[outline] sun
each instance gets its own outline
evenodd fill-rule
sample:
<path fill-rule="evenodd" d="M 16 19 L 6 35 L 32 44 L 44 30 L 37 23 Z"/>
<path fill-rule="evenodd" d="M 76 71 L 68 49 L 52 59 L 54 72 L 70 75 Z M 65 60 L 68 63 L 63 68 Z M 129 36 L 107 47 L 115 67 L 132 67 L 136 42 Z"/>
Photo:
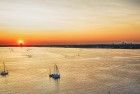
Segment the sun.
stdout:
<path fill-rule="evenodd" d="M 18 40 L 18 45 L 22 46 L 23 44 L 24 46 L 24 40 Z"/>

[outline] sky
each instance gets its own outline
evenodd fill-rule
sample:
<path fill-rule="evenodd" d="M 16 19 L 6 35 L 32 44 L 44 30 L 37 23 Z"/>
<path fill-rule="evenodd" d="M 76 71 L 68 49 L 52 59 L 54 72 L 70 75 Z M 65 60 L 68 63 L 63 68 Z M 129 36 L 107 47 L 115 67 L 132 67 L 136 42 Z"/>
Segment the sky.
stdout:
<path fill-rule="evenodd" d="M 85 44 L 108 43 L 116 43 L 124 41 L 127 42 L 140 43 L 140 36 L 139 38 L 140 32 L 140 0 L 0 0 L 0 45 L 7 45 L 11 44 L 13 45 L 17 44 L 17 41 L 22 40 L 26 43 L 24 44 L 32 45 L 37 44 L 41 45 L 48 44 Z"/>

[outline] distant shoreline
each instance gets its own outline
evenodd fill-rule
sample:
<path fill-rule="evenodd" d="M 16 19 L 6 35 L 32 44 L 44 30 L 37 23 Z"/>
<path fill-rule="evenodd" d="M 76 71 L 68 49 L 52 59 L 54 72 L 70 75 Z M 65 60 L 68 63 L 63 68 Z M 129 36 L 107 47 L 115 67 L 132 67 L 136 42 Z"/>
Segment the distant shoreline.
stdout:
<path fill-rule="evenodd" d="M 70 48 L 105 48 L 120 49 L 140 49 L 140 44 L 87 44 L 89 45 L 85 44 L 80 44 L 76 45 L 24 45 L 21 47 L 55 47 Z M 16 45 L 0 45 L 0 47 L 20 47 L 22 46 Z"/>

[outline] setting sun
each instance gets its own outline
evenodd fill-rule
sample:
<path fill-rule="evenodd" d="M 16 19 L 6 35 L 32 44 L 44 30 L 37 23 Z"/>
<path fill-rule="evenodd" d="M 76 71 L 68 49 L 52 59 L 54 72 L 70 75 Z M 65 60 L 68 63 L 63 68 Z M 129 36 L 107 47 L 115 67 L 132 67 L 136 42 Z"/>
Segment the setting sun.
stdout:
<path fill-rule="evenodd" d="M 24 40 L 18 40 L 18 44 L 21 45 L 25 44 L 24 43 Z"/>

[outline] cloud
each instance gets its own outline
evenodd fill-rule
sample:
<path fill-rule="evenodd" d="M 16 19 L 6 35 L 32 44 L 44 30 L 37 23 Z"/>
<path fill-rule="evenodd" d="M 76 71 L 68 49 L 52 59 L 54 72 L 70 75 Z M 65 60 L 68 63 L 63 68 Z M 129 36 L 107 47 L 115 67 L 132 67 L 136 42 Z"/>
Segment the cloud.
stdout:
<path fill-rule="evenodd" d="M 128 2 L 131 2 L 129 3 L 140 5 L 140 0 L 128 0 Z"/>
<path fill-rule="evenodd" d="M 132 7 L 139 7 L 140 9 L 140 0 L 120 0 L 120 3 L 128 4 Z"/>
<path fill-rule="evenodd" d="M 140 3 L 140 0 L 0 0 L 0 26 L 4 26 L 27 27 L 32 27 L 51 28 L 71 28 L 76 27 L 74 28 L 89 27 L 94 27 L 102 25 L 111 24 L 117 24 L 128 23 L 132 21 L 139 21 L 139 17 L 140 13 L 139 6 L 135 6 Z"/>

